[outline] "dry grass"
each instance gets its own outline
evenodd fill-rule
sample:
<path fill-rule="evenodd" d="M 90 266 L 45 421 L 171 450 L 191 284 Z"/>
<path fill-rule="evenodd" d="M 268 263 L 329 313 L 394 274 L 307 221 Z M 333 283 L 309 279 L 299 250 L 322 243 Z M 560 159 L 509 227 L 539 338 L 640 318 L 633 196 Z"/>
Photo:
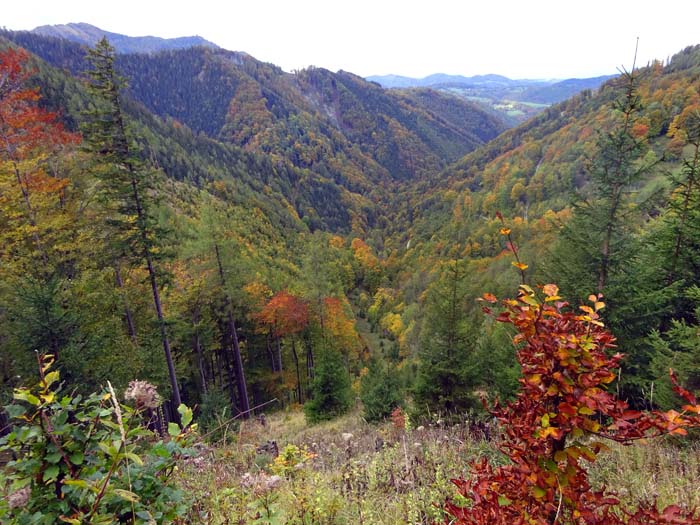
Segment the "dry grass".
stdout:
<path fill-rule="evenodd" d="M 442 521 L 441 502 L 453 494 L 451 478 L 468 475 L 468 463 L 476 458 L 486 456 L 496 462 L 505 461 L 490 443 L 468 433 L 465 426 L 442 427 L 437 425 L 409 430 L 396 429 L 389 423 L 377 426 L 369 425 L 356 413 L 314 426 L 306 426 L 302 412 L 294 411 L 272 415 L 265 426 L 256 421 L 244 422 L 235 436 L 229 434 L 227 446 L 209 449 L 205 455 L 191 462 L 183 472 L 182 481 L 197 500 L 192 522 L 207 524 L 249 524 L 327 525 L 354 524 L 367 525 L 424 524 Z M 658 441 L 626 447 L 615 445 L 591 468 L 591 479 L 596 487 L 603 486 L 617 490 L 627 505 L 641 500 L 657 500 L 661 507 L 671 503 L 700 507 L 700 445 L 681 446 L 667 441 Z M 266 484 L 275 467 L 269 454 L 256 453 L 256 448 L 269 440 L 276 441 L 281 452 L 290 443 L 314 456 L 286 472 L 286 476 L 270 490 Z M 251 476 L 257 483 L 250 487 Z"/>
<path fill-rule="evenodd" d="M 658 439 L 643 443 L 639 443 L 629 446 L 611 444 L 609 451 L 601 456 L 599 461 L 591 468 L 591 478 L 596 485 L 615 490 L 622 498 L 624 502 L 633 504 L 641 500 L 656 501 L 661 508 L 673 503 L 692 508 L 700 508 L 700 443 L 680 443 L 676 440 Z"/>

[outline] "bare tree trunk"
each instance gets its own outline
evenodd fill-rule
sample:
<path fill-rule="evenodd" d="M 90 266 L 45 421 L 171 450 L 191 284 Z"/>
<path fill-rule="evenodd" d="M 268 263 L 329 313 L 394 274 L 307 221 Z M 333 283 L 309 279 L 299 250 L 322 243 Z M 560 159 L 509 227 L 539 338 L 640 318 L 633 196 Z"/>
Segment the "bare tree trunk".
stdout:
<path fill-rule="evenodd" d="M 151 254 L 146 249 L 146 259 L 156 312 L 160 328 L 162 342 L 167 364 L 168 372 L 172 390 L 172 399 L 175 409 L 174 413 L 177 414 L 177 408 L 182 402 L 171 350 L 165 321 L 162 309 L 155 271 L 152 262 Z"/>
<path fill-rule="evenodd" d="M 292 338 L 291 346 L 293 358 L 295 363 L 297 382 L 297 402 L 301 404 L 303 400 L 300 369 L 299 364 L 299 360 L 295 344 L 295 340 Z"/>
<path fill-rule="evenodd" d="M 282 371 L 278 367 L 277 354 L 276 349 L 279 343 L 278 339 L 274 338 L 271 331 L 269 331 L 266 336 L 266 344 L 268 353 L 270 360 L 271 372 L 275 373 Z M 274 348 L 273 346 L 273 339 L 276 339 Z"/>
<path fill-rule="evenodd" d="M 114 266 L 115 276 L 115 280 L 124 304 L 124 315 L 127 327 L 128 334 L 134 345 L 137 345 L 137 336 L 133 317 L 128 300 L 124 291 L 124 284 L 121 275 L 120 267 L 118 261 L 115 261 Z"/>
<path fill-rule="evenodd" d="M 310 336 L 307 331 L 305 338 L 306 355 L 307 365 L 307 375 L 311 381 L 314 377 L 315 358 L 314 356 L 313 347 Z"/>
<path fill-rule="evenodd" d="M 233 352 L 233 365 L 236 373 L 237 385 L 238 390 L 240 407 L 244 418 L 249 418 L 250 414 L 250 410 L 247 389 L 239 343 L 233 312 L 232 302 L 226 288 L 226 282 L 220 255 L 218 244 L 215 244 L 215 250 L 220 278 L 226 303 L 228 326 L 228 331 Z"/>

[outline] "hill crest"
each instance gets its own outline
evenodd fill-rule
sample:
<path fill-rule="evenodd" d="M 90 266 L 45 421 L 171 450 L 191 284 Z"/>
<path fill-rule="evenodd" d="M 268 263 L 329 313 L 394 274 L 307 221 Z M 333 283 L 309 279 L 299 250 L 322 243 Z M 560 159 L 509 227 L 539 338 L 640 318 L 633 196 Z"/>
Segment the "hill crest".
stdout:
<path fill-rule="evenodd" d="M 151 53 L 165 50 L 182 49 L 199 46 L 218 48 L 217 45 L 199 36 L 189 36 L 173 38 L 164 38 L 153 36 L 129 36 L 108 31 L 87 23 L 70 23 L 66 24 L 45 25 L 35 28 L 31 32 L 41 35 L 62 38 L 84 45 L 92 46 L 99 41 L 102 37 L 106 37 L 119 53 Z"/>

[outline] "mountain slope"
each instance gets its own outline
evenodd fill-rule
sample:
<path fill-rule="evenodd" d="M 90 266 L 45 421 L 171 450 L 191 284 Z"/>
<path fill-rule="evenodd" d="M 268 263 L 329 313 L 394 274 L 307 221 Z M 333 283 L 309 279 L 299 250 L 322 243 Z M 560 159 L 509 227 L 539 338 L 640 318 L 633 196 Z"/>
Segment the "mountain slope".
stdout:
<path fill-rule="evenodd" d="M 493 138 L 505 128 L 503 123 L 468 101 L 454 99 L 447 103 L 444 95 L 424 93 L 419 96 L 388 92 L 352 74 L 312 68 L 292 75 L 275 66 L 260 62 L 246 54 L 202 47 L 151 54 L 118 55 L 117 66 L 129 81 L 131 95 L 160 117 L 174 119 L 198 132 L 293 164 L 361 192 L 375 191 L 378 183 L 385 185 L 396 179 L 431 176 L 457 158 Z M 75 74 L 84 69 L 75 59 L 76 49 L 57 54 L 54 47 L 37 35 L 18 32 L 7 36 L 59 67 L 69 67 Z M 457 113 L 465 118 L 457 120 L 450 115 Z"/>
<path fill-rule="evenodd" d="M 32 32 L 41 35 L 62 38 L 88 46 L 94 46 L 101 38 L 106 37 L 119 53 L 149 53 L 166 50 L 189 48 L 194 46 L 219 47 L 199 36 L 178 37 L 169 39 L 151 36 L 132 37 L 107 31 L 86 23 L 68 23 L 70 24 L 47 25 L 36 27 Z"/>
<path fill-rule="evenodd" d="M 507 131 L 485 146 L 469 154 L 448 168 L 429 186 L 419 182 L 412 190 L 418 215 L 409 237 L 426 241 L 430 239 L 453 239 L 458 231 L 463 244 L 458 250 L 473 242 L 480 247 L 473 255 L 496 256 L 503 247 L 492 238 L 499 222 L 493 219 L 498 211 L 511 218 L 516 217 L 530 228 L 552 228 L 551 222 L 560 213 L 566 214 L 574 194 L 586 195 L 588 180 L 587 165 L 595 154 L 595 141 L 613 126 L 612 102 L 619 94 L 617 87 L 618 79 L 611 79 L 596 91 L 585 91 L 577 96 L 548 108 L 539 115 L 516 128 Z M 641 108 L 639 133 L 644 133 L 650 144 L 650 158 L 665 159 L 665 165 L 658 171 L 678 169 L 678 152 L 669 147 L 669 139 L 666 135 L 673 120 L 683 109 L 697 99 L 696 80 L 700 70 L 700 48 L 690 48 L 675 56 L 666 68 L 658 63 L 638 71 Z M 660 187 L 662 177 L 651 178 L 636 189 L 637 199 L 642 200 Z M 544 217 L 551 223 L 537 223 Z"/>
<path fill-rule="evenodd" d="M 139 102 L 126 97 L 124 101 L 125 110 L 131 118 L 134 132 L 147 147 L 147 155 L 171 178 L 208 191 L 218 197 L 251 210 L 258 208 L 281 232 L 302 231 L 308 229 L 350 230 L 354 216 L 356 228 L 362 229 L 375 219 L 374 206 L 363 196 L 354 194 L 332 181 L 313 173 L 295 168 L 288 160 L 273 161 L 270 157 L 260 153 L 245 151 L 236 146 L 219 142 L 204 135 L 196 133 L 171 118 L 164 119 L 153 114 Z M 35 60 L 37 74 L 31 82 L 42 92 L 42 104 L 50 109 L 58 112 L 69 129 L 78 130 L 82 112 L 87 106 L 87 97 L 81 82 L 61 69 L 50 66 L 40 60 Z M 32 40 L 46 45 L 43 49 L 52 49 L 51 42 L 62 43 L 50 56 L 60 57 L 64 64 L 81 64 L 83 49 L 76 44 L 67 45 L 65 40 L 51 39 L 47 42 L 45 37 L 23 33 Z M 0 48 L 11 44 L 0 35 Z"/>
<path fill-rule="evenodd" d="M 503 124 L 471 103 L 455 100 L 450 108 L 473 116 L 468 121 L 448 124 L 444 115 L 427 107 L 423 101 L 427 95 L 410 103 L 400 96 L 383 90 L 352 74 L 312 68 L 289 75 L 275 66 L 260 62 L 247 55 L 220 50 L 191 49 L 150 56 L 127 55 L 120 57 L 119 66 L 131 82 L 131 93 L 160 116 L 172 116 L 196 130 L 251 150 L 269 153 L 291 160 L 295 165 L 335 177 L 346 178 L 339 167 L 347 164 L 350 171 L 365 173 L 372 185 L 380 180 L 430 175 L 453 160 L 491 139 L 504 129 Z M 348 184 L 363 184 L 356 176 Z M 477 129 L 471 130 L 472 121 L 479 122 Z M 438 143 L 444 143 L 444 147 L 434 150 Z"/>

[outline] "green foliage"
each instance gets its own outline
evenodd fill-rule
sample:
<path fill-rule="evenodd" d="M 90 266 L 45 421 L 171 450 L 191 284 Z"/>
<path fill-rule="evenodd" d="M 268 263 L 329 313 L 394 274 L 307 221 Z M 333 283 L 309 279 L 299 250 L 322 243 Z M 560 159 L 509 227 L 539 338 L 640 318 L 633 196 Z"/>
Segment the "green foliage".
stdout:
<path fill-rule="evenodd" d="M 520 367 L 517 361 L 508 328 L 500 323 L 490 323 L 486 322 L 481 325 L 481 329 L 476 342 L 475 359 L 479 382 L 487 393 L 496 395 L 500 400 L 508 400 L 514 397 L 519 387 Z"/>
<path fill-rule="evenodd" d="M 692 287 L 685 294 L 695 305 L 694 312 L 695 318 L 691 320 L 681 319 L 672 321 L 670 327 L 663 334 L 656 331 L 649 336 L 651 346 L 654 351 L 651 366 L 655 377 L 659 378 L 655 383 L 655 392 L 651 401 L 666 409 L 678 405 L 679 399 L 667 377 L 667 372 L 670 367 L 676 372 L 680 381 L 693 391 L 700 390 L 700 288 Z"/>
<path fill-rule="evenodd" d="M 395 408 L 402 404 L 403 396 L 396 371 L 386 362 L 375 359 L 370 363 L 367 374 L 362 377 L 360 385 L 360 398 L 363 404 L 363 415 L 367 421 L 378 421 L 387 418 Z"/>
<path fill-rule="evenodd" d="M 182 430 L 176 425 L 169 429 L 170 438 L 166 441 L 159 440 L 143 426 L 143 412 L 119 404 L 112 389 L 85 397 L 61 394 L 59 371 L 52 370 L 53 358 L 44 356 L 40 361 L 40 382 L 33 387 L 16 389 L 14 396 L 15 403 L 6 407 L 6 411 L 14 420 L 12 431 L 0 441 L 0 453 L 11 454 L 15 457 L 0 471 L 0 490 L 5 496 L 0 501 L 0 519 L 6 524 L 109 523 L 125 521 L 136 524 L 172 523 L 185 514 L 187 507 L 186 495 L 173 484 L 172 475 L 177 463 L 192 442 L 194 426 Z M 192 420 L 191 411 L 182 405 L 179 409 L 183 424 L 186 428 Z"/>
<path fill-rule="evenodd" d="M 200 406 L 197 420 L 199 426 L 209 441 L 215 442 L 222 438 L 229 429 L 230 424 L 225 424 L 227 420 L 231 419 L 231 404 L 229 396 L 219 387 L 215 385 L 211 385 L 206 393 L 202 394 L 202 401 Z"/>
<path fill-rule="evenodd" d="M 465 284 L 466 280 L 465 265 L 459 261 L 450 261 L 430 290 L 424 315 L 418 376 L 414 391 L 414 402 L 416 411 L 423 414 L 426 407 L 432 412 L 452 413 L 463 412 L 478 405 L 473 393 L 478 385 L 475 364 L 475 337 L 474 328 L 467 313 Z"/>
<path fill-rule="evenodd" d="M 633 72 L 622 74 L 620 95 L 613 105 L 616 116 L 616 123 L 611 131 L 602 132 L 596 142 L 594 151 L 586 167 L 590 180 L 587 192 L 574 203 L 573 217 L 564 227 L 554 251 L 555 270 L 553 278 L 560 283 L 566 295 L 581 301 L 592 288 L 614 298 L 622 298 L 621 289 L 630 286 L 625 281 L 625 265 L 637 250 L 632 235 L 639 222 L 639 214 L 645 204 L 631 200 L 632 189 L 643 182 L 658 161 L 645 159 L 648 146 L 646 132 L 641 133 L 640 125 L 641 99 L 639 92 L 639 73 Z M 614 310 L 614 301 L 610 306 Z"/>
<path fill-rule="evenodd" d="M 328 349 L 321 352 L 314 370 L 314 375 L 311 386 L 311 396 L 304 406 L 304 410 L 307 420 L 311 423 L 316 423 L 325 420 L 331 419 L 348 411 L 352 405 L 353 399 L 350 376 L 347 370 L 341 354 L 337 350 Z"/>
<path fill-rule="evenodd" d="M 273 473 L 286 478 L 293 478 L 305 467 L 305 463 L 315 457 L 304 448 L 300 448 L 293 444 L 287 444 L 273 461 L 270 468 Z"/>

